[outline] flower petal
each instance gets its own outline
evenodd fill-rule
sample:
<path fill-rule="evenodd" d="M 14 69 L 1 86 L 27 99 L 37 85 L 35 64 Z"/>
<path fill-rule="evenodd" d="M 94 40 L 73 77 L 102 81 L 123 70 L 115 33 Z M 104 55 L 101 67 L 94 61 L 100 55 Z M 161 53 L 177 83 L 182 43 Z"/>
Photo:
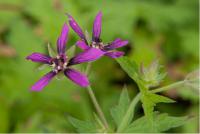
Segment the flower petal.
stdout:
<path fill-rule="evenodd" d="M 79 64 L 85 62 L 93 61 L 99 58 L 105 54 L 106 53 L 101 50 L 96 48 L 90 48 L 85 51 L 80 53 L 74 57 L 70 60 L 68 65 L 72 65 Z"/>
<path fill-rule="evenodd" d="M 93 26 L 93 38 L 92 36 L 93 41 L 98 42 L 100 41 L 101 27 L 102 16 L 102 12 L 99 12 L 95 18 Z"/>
<path fill-rule="evenodd" d="M 49 56 L 39 53 L 35 53 L 37 52 L 33 53 L 25 58 L 28 60 L 30 60 L 34 62 L 38 62 L 47 64 L 51 64 L 51 59 L 53 59 Z"/>
<path fill-rule="evenodd" d="M 85 36 L 82 30 L 74 19 L 71 15 L 67 14 L 69 19 L 69 24 L 74 31 L 75 32 L 77 33 L 80 38 L 85 40 Z"/>
<path fill-rule="evenodd" d="M 122 47 L 128 44 L 128 42 L 129 41 L 125 40 L 124 41 L 118 38 L 115 40 L 110 44 L 104 47 L 105 50 L 111 50 Z"/>
<path fill-rule="evenodd" d="M 45 75 L 31 87 L 31 90 L 35 91 L 39 91 L 43 89 L 52 79 L 56 74 L 56 73 L 52 71 L 50 72 Z"/>
<path fill-rule="evenodd" d="M 86 41 L 80 40 L 76 42 L 77 46 L 83 50 L 85 50 L 89 48 L 89 46 L 84 42 Z"/>
<path fill-rule="evenodd" d="M 111 51 L 113 52 L 109 52 L 105 53 L 105 56 L 107 56 L 111 58 L 118 58 L 124 55 L 124 52 L 118 51 Z"/>
<path fill-rule="evenodd" d="M 75 83 L 81 86 L 82 87 L 86 87 L 90 84 L 89 83 L 88 79 L 86 75 L 82 74 L 79 72 L 73 69 L 66 69 L 64 72 L 65 75 L 71 80 Z"/>
<path fill-rule="evenodd" d="M 62 31 L 57 41 L 57 48 L 58 54 L 64 54 L 65 53 L 67 38 L 68 40 L 67 35 L 68 37 L 69 27 L 66 25 L 68 24 L 64 24 L 62 28 Z"/>

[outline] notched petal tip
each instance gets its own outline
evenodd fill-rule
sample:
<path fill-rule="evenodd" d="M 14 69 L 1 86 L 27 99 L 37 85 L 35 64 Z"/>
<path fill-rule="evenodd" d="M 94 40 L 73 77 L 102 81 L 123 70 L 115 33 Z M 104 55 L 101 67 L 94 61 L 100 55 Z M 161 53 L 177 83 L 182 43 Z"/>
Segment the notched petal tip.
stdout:
<path fill-rule="evenodd" d="M 29 60 L 30 60 L 30 56 L 28 56 L 24 59 Z"/>
<path fill-rule="evenodd" d="M 70 19 L 74 19 L 73 18 L 69 13 L 65 13 L 70 21 Z"/>

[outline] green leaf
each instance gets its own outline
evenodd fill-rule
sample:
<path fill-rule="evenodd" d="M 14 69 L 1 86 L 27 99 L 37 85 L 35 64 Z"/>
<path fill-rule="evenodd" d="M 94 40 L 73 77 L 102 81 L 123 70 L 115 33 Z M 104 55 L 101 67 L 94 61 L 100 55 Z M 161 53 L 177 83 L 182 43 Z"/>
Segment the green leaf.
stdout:
<path fill-rule="evenodd" d="M 150 93 L 149 95 L 148 93 L 148 98 L 154 102 L 155 103 L 161 103 L 159 102 L 167 103 L 171 103 L 175 102 L 175 101 L 171 99 L 164 96 L 159 95 Z"/>
<path fill-rule="evenodd" d="M 178 127 L 186 123 L 189 121 L 187 116 L 180 117 L 176 117 L 170 116 L 167 114 L 166 113 L 162 114 L 157 114 L 155 112 L 153 118 L 155 123 L 155 127 L 154 131 L 150 131 L 152 130 L 150 123 L 148 123 L 148 119 L 144 116 L 136 120 L 130 125 L 128 127 L 124 132 L 129 133 L 140 133 L 157 132 L 163 132 L 168 130 L 172 128 Z"/>
<path fill-rule="evenodd" d="M 153 121 L 153 115 L 154 107 L 155 107 L 157 103 L 163 102 L 166 103 L 170 103 L 174 102 L 173 100 L 163 96 L 147 92 L 144 94 L 142 94 L 142 99 L 141 97 L 142 104 L 144 111 L 145 115 L 149 121 L 152 126 L 152 129 L 155 125 L 155 123 Z"/>
<path fill-rule="evenodd" d="M 119 126 L 122 120 L 126 113 L 126 112 L 128 109 L 130 102 L 130 101 L 127 89 L 126 88 L 125 86 L 121 93 L 119 101 L 117 106 L 116 106 L 111 109 L 111 115 L 114 120 L 115 123 L 117 127 Z M 133 118 L 130 118 L 130 122 L 131 120 Z"/>
<path fill-rule="evenodd" d="M 134 116 L 134 111 L 136 106 L 140 99 L 141 95 L 140 93 L 138 94 L 137 94 L 131 102 L 123 118 L 120 123 L 119 127 L 117 129 L 118 134 L 119 132 L 123 132 L 123 131 L 130 123 Z"/>
<path fill-rule="evenodd" d="M 125 72 L 135 81 L 137 81 L 135 82 L 139 81 L 138 71 L 138 67 L 136 63 L 135 62 L 130 60 L 129 58 L 124 56 L 125 57 L 118 58 L 116 59 L 117 61 Z"/>
<path fill-rule="evenodd" d="M 99 117 L 94 113 L 95 123 L 96 121 L 97 127 L 98 129 L 99 127 L 98 132 L 106 132 L 106 129 L 103 123 Z"/>
<path fill-rule="evenodd" d="M 92 133 L 97 132 L 96 124 L 90 121 L 85 121 L 79 120 L 75 118 L 71 117 L 68 117 L 68 119 L 72 125 L 76 128 L 78 132 L 83 132 Z"/>

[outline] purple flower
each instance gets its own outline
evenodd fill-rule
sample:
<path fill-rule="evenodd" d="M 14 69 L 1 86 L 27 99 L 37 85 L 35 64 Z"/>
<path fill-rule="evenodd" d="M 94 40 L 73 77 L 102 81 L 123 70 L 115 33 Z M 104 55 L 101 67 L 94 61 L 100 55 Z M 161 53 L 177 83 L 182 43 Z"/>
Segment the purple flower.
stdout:
<path fill-rule="evenodd" d="M 71 27 L 78 35 L 81 39 L 76 43 L 78 47 L 79 47 L 84 50 L 86 50 L 90 48 L 96 48 L 104 52 L 104 55 L 113 58 L 117 58 L 124 55 L 124 52 L 120 51 L 118 51 L 114 50 L 114 49 L 122 47 L 128 44 L 128 41 L 119 39 L 120 38 L 115 39 L 113 42 L 105 44 L 102 41 L 100 37 L 101 31 L 101 26 L 102 14 L 100 11 L 95 18 L 93 26 L 92 42 L 90 43 L 88 43 L 88 42 L 85 35 L 82 30 L 72 16 L 68 14 L 69 19 L 69 23 Z"/>
<path fill-rule="evenodd" d="M 90 84 L 86 75 L 82 74 L 74 69 L 71 68 L 72 65 L 81 64 L 79 63 L 87 62 L 95 60 L 104 55 L 104 52 L 100 51 L 99 49 L 93 48 L 88 49 L 85 51 L 81 53 L 70 59 L 65 55 L 66 43 L 67 43 L 69 28 L 66 24 L 64 24 L 60 36 L 58 37 L 57 44 L 57 51 L 58 55 L 56 57 L 52 57 L 39 53 L 33 53 L 25 58 L 28 60 L 32 60 L 30 61 L 46 64 L 52 67 L 52 71 L 51 71 L 45 75 L 31 87 L 32 90 L 39 91 L 43 89 L 58 73 L 62 73 L 63 72 L 65 76 L 75 83 L 83 87 L 86 87 Z"/>

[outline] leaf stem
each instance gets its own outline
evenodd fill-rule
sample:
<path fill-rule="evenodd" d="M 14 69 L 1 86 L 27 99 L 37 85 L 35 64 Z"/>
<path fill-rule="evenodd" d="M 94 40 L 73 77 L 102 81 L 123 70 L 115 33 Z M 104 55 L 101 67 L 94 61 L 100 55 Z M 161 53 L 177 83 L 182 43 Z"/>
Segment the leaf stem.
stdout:
<path fill-rule="evenodd" d="M 140 99 L 141 93 L 138 93 L 136 97 L 135 96 L 131 103 L 125 115 L 122 120 L 122 121 L 119 126 L 117 130 L 117 133 L 122 132 L 128 124 L 129 121 L 132 115 L 133 113 L 134 115 L 134 110 L 136 106 Z"/>
<path fill-rule="evenodd" d="M 177 82 L 163 87 L 155 89 L 149 92 L 154 93 L 156 93 L 169 90 L 170 89 L 172 89 L 180 86 L 184 84 L 185 82 L 185 80 L 184 80 Z"/>
<path fill-rule="evenodd" d="M 87 90 L 93 103 L 98 114 L 104 125 L 106 129 L 110 129 L 109 128 L 107 121 L 103 112 L 98 102 L 92 89 L 90 85 L 89 87 L 88 85 Z M 85 74 L 88 74 L 91 67 L 91 63 L 88 63 L 87 67 L 85 72 L 87 73 Z"/>

